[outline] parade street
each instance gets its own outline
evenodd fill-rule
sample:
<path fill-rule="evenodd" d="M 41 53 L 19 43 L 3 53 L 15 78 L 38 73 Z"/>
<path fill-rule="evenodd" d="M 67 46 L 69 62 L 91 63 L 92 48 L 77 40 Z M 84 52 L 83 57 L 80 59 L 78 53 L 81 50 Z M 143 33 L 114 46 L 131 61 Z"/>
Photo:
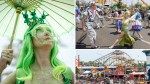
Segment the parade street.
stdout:
<path fill-rule="evenodd" d="M 118 34 L 116 34 L 116 30 L 115 25 L 112 24 L 112 21 L 106 21 L 104 22 L 105 26 L 106 27 L 100 28 L 95 28 L 96 32 L 97 32 L 96 43 L 99 47 L 99 48 L 103 49 L 107 49 L 114 43 L 118 36 Z M 150 33 L 150 28 L 148 28 L 144 27 L 141 31 L 141 34 L 143 38 L 141 39 L 136 38 L 136 42 L 133 44 L 133 48 L 136 49 L 149 49 L 150 47 L 150 35 L 147 33 Z M 90 42 L 87 35 L 85 35 L 86 33 L 87 32 L 83 32 L 79 27 L 78 30 L 76 32 L 76 42 L 79 42 L 79 39 L 84 35 L 86 36 L 85 39 L 80 43 L 83 43 L 87 45 L 87 46 L 86 47 L 86 49 L 88 49 L 91 47 L 89 46 L 88 45 L 90 45 Z M 143 21 L 143 26 L 146 26 L 146 21 L 145 19 L 145 24 Z M 130 31 L 130 35 L 132 35 L 132 31 Z M 138 38 L 138 36 L 135 32 L 135 36 L 137 36 Z M 115 46 L 114 48 L 120 48 L 116 46 Z M 82 47 L 81 49 L 83 49 Z"/>

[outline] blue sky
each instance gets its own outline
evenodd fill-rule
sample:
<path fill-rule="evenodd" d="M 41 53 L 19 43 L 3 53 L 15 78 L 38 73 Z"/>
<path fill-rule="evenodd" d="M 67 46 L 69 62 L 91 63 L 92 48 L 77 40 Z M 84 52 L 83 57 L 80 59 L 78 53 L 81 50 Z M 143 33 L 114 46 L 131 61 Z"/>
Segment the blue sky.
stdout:
<path fill-rule="evenodd" d="M 83 61 L 92 61 L 101 57 L 102 56 L 103 56 L 111 52 L 115 51 L 115 49 L 100 49 L 102 50 L 94 49 L 95 50 L 89 49 L 85 49 L 87 50 L 77 50 L 76 57 L 79 55 L 80 55 L 80 60 Z M 143 49 L 122 49 L 120 50 L 126 53 L 130 56 L 132 57 L 130 58 L 141 61 L 146 61 L 146 56 L 143 52 L 142 53 Z"/>

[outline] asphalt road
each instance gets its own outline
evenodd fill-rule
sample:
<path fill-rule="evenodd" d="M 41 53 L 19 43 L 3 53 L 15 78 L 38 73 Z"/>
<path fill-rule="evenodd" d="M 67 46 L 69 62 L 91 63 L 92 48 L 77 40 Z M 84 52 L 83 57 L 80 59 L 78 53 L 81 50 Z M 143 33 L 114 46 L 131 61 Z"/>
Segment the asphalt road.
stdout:
<path fill-rule="evenodd" d="M 103 28 L 95 29 L 97 33 L 97 37 L 96 44 L 101 47 L 98 48 L 103 49 L 108 49 L 109 47 L 110 46 L 114 43 L 118 36 L 119 35 L 115 33 L 116 31 L 115 25 L 112 24 L 112 21 L 105 21 L 104 24 L 105 22 L 105 27 Z M 150 49 L 150 35 L 147 34 L 150 33 L 150 28 L 148 28 L 144 27 L 141 31 L 141 35 L 143 36 L 142 40 L 139 40 L 137 39 L 133 46 L 134 49 Z M 76 31 L 76 42 L 78 42 L 80 37 L 85 34 L 87 33 L 85 32 L 83 32 L 83 31 L 79 29 L 80 30 Z M 90 43 L 88 36 L 85 35 L 85 39 L 81 42 L 87 45 L 86 48 L 86 49 L 90 49 L 90 46 L 87 46 L 91 44 Z M 143 21 L 143 25 L 145 26 L 145 24 Z M 130 32 L 132 36 L 132 31 L 130 31 Z M 138 36 L 136 33 L 135 36 Z M 86 47 L 81 48 L 83 49 Z"/>

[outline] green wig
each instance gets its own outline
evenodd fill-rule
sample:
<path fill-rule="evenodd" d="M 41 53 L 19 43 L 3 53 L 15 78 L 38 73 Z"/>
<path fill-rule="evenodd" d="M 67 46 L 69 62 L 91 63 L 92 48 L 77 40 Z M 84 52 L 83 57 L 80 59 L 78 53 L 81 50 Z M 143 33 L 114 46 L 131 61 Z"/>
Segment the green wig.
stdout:
<path fill-rule="evenodd" d="M 32 65 L 35 61 L 35 55 L 32 41 L 32 37 L 31 30 L 35 28 L 36 28 L 37 25 L 43 25 L 43 24 L 37 24 L 31 27 L 29 27 L 29 28 L 26 32 L 24 36 L 23 44 L 19 57 L 17 67 L 17 75 L 16 73 L 17 84 L 22 84 L 21 82 L 23 81 L 32 79 L 31 63 Z M 51 52 L 49 58 L 50 62 L 52 66 L 53 70 L 52 75 L 53 73 L 53 77 L 59 80 L 60 75 L 62 75 L 64 82 L 64 84 L 71 84 L 71 80 L 73 79 L 72 76 L 73 78 L 73 74 L 70 68 L 66 67 L 65 64 L 64 64 L 59 60 L 58 60 L 57 56 L 58 52 L 58 48 L 56 40 L 54 41 L 53 42 L 53 46 L 51 50 Z M 49 25 L 50 30 L 53 32 L 51 27 Z M 44 26 L 45 25 L 47 24 L 44 24 Z"/>

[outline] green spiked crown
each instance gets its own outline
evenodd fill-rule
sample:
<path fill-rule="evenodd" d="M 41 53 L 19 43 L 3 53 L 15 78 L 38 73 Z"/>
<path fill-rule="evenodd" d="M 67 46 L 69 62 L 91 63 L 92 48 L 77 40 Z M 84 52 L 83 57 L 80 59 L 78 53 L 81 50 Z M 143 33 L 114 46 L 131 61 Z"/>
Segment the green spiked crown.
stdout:
<path fill-rule="evenodd" d="M 46 19 L 46 15 L 47 16 L 49 15 L 44 13 L 44 11 L 40 18 L 37 17 L 35 9 L 34 11 L 30 11 L 30 13 L 32 17 L 30 19 L 28 14 L 26 10 L 25 13 L 22 13 L 25 20 L 24 19 L 24 23 L 26 23 L 29 27 L 31 31 L 32 27 L 33 29 L 36 24 L 45 24 L 44 21 Z"/>

